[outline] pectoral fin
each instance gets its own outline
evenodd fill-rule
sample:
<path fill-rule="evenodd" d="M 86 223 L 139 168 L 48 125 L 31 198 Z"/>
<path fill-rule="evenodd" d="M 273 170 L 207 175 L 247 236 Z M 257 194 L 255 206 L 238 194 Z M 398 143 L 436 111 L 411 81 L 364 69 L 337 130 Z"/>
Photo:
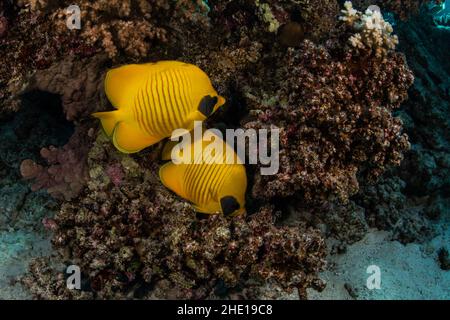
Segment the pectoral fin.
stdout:
<path fill-rule="evenodd" d="M 161 159 L 164 161 L 171 160 L 172 156 L 171 155 L 173 148 L 180 142 L 176 141 L 168 140 L 170 141 L 167 141 L 163 148 L 161 155 Z"/>
<path fill-rule="evenodd" d="M 219 213 L 219 212 L 212 210 L 206 206 L 193 205 L 194 208 L 197 213 L 199 213 L 207 215 L 215 214 Z"/>
<path fill-rule="evenodd" d="M 102 127 L 108 137 L 111 137 L 113 133 L 115 126 L 116 128 L 117 123 L 121 121 L 121 113 L 122 112 L 119 110 L 114 111 L 100 112 L 96 112 L 91 115 L 101 120 Z"/>

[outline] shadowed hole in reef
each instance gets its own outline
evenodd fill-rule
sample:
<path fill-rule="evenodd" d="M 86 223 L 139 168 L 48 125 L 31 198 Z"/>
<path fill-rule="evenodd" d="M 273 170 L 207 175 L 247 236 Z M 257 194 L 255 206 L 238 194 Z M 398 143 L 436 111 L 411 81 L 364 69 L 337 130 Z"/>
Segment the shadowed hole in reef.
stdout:
<path fill-rule="evenodd" d="M 21 176 L 19 168 L 21 163 L 24 159 L 31 159 L 38 162 L 46 162 L 40 158 L 40 149 L 52 145 L 59 147 L 67 143 L 74 130 L 73 125 L 65 119 L 60 96 L 40 91 L 36 91 L 23 95 L 19 112 L 3 115 L 0 121 L 0 248 L 6 248 L 0 252 L 0 299 L 26 299 L 30 296 L 24 291 L 12 280 L 22 276 L 27 269 L 29 263 L 34 257 L 51 254 L 50 235 L 43 224 L 43 219 L 52 217 L 60 205 L 45 190 L 30 192 L 30 181 L 25 181 Z"/>
<path fill-rule="evenodd" d="M 4 163 L 11 169 L 17 171 L 22 160 L 27 159 L 31 159 L 35 161 L 40 161 L 40 150 L 44 147 L 52 145 L 57 147 L 62 146 L 67 143 L 74 130 L 73 124 L 65 119 L 60 96 L 42 91 L 33 91 L 23 95 L 21 101 L 21 109 L 0 122 L 0 137 L 2 141 L 2 145 L 0 151 L 0 160 Z"/>
<path fill-rule="evenodd" d="M 67 143 L 74 130 L 73 124 L 65 119 L 60 96 L 41 91 L 36 91 L 25 94 L 22 98 L 21 106 L 18 112 L 3 117 L 0 123 L 0 229 L 9 227 L 20 228 L 28 226 L 34 229 L 43 217 L 50 215 L 56 204 L 46 192 L 30 192 L 30 182 L 23 179 L 20 173 L 20 165 L 23 160 L 28 159 L 45 164 L 45 160 L 40 158 L 40 150 L 51 145 L 59 147 Z"/>

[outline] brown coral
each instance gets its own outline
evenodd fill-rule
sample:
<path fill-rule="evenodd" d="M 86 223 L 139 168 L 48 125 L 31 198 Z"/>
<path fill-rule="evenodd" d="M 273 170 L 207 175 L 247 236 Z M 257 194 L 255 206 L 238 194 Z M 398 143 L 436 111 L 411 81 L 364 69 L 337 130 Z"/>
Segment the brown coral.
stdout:
<path fill-rule="evenodd" d="M 66 119 L 70 121 L 79 121 L 88 118 L 92 112 L 96 111 L 103 97 L 102 93 L 103 77 L 106 67 L 106 57 L 102 55 L 97 55 L 89 59 L 80 60 L 70 56 L 59 61 L 47 69 L 36 71 L 28 81 L 25 88 L 20 92 L 22 94 L 36 90 L 61 95 L 62 108 L 66 116 Z"/>
<path fill-rule="evenodd" d="M 120 186 L 112 186 L 102 173 L 110 164 L 109 154 L 114 153 L 113 148 L 106 139 L 99 137 L 89 157 L 91 179 L 87 193 L 76 202 L 65 203 L 55 218 L 57 229 L 53 238 L 53 245 L 63 253 L 70 253 L 69 260 L 80 266 L 86 275 L 94 296 L 98 298 L 111 298 L 130 297 L 142 290 L 142 286 L 154 286 L 154 290 L 144 290 L 144 297 L 201 298 L 213 296 L 215 289 L 222 284 L 230 289 L 251 279 L 262 281 L 273 280 L 286 289 L 297 288 L 303 298 L 306 294 L 306 287 L 319 287 L 323 285 L 317 278 L 317 273 L 324 266 L 324 243 L 317 231 L 310 229 L 303 230 L 297 227 L 275 227 L 272 208 L 266 207 L 248 218 L 228 219 L 219 215 L 198 221 L 191 207 L 177 198 L 161 186 L 155 173 L 155 166 L 151 165 L 149 170 L 141 167 L 128 157 L 122 157 L 122 166 L 127 169 L 127 177 Z M 38 288 L 30 280 L 33 292 L 38 292 L 41 298 L 55 297 Z M 38 281 L 38 286 L 53 287 L 48 279 Z M 40 277 L 37 273 L 30 277 Z"/>
<path fill-rule="evenodd" d="M 260 75 L 254 79 L 274 79 L 268 92 L 247 92 L 247 101 L 251 110 L 251 116 L 242 123 L 248 128 L 267 128 L 274 125 L 281 129 L 280 144 L 280 171 L 274 176 L 258 176 L 253 191 L 253 195 L 288 196 L 301 191 L 308 200 L 326 199 L 331 195 L 344 200 L 358 191 L 358 174 L 373 179 L 381 174 L 386 166 L 399 164 L 402 157 L 402 152 L 408 148 L 408 139 L 401 131 L 401 123 L 399 119 L 392 117 L 391 113 L 407 96 L 407 88 L 411 85 L 413 78 L 402 56 L 394 53 L 385 61 L 374 59 L 362 60 L 347 53 L 345 57 L 336 60 L 325 47 L 317 46 L 307 40 L 298 50 L 290 49 L 285 55 L 277 58 L 284 63 L 278 74 L 270 73 Z M 251 86 L 264 88 L 268 84 L 263 82 Z"/>
<path fill-rule="evenodd" d="M 1 19 L 3 28 L 7 20 L 7 32 L 2 38 L 0 35 L 0 54 L 6 63 L 0 64 L 0 101 L 2 101 L 0 109 L 0 113 L 3 117 L 6 111 L 17 111 L 20 106 L 17 96 L 21 91 L 29 76 L 37 70 L 41 70 L 49 67 L 53 62 L 57 61 L 64 55 L 70 55 L 76 57 L 86 57 L 90 56 L 95 52 L 92 48 L 83 43 L 73 34 L 67 32 L 63 33 L 57 33 L 55 26 L 48 16 L 39 12 L 32 12 L 30 8 L 23 3 L 13 4 L 8 1 L 3 4 L 4 15 Z M 47 1 L 43 1 L 41 2 L 47 6 Z"/>
<path fill-rule="evenodd" d="M 111 1 L 101 0 L 92 2 L 87 0 L 76 3 L 81 9 L 81 18 L 82 28 L 80 32 L 81 38 L 88 44 L 98 48 L 102 47 L 111 59 L 120 53 L 137 58 L 147 56 L 154 42 L 167 42 L 169 37 L 174 36 L 168 34 L 168 26 L 172 25 L 171 30 L 175 24 L 183 24 L 187 29 L 188 23 L 206 26 L 207 22 L 206 13 L 207 8 L 202 1 L 182 1 L 170 2 L 158 0 L 148 1 L 141 0 Z M 65 25 L 66 13 L 66 8 L 73 3 L 69 1 L 60 1 L 56 9 L 53 1 L 31 1 L 32 10 L 50 14 L 56 29 L 60 34 L 68 32 Z"/>

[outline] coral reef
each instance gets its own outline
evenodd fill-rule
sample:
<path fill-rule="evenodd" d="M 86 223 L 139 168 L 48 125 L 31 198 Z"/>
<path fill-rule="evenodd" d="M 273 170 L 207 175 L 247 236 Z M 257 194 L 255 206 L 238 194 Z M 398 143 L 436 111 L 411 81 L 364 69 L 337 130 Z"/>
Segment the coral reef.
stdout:
<path fill-rule="evenodd" d="M 74 133 L 66 145 L 61 148 L 50 146 L 40 149 L 40 156 L 46 163 L 41 165 L 30 159 L 23 160 L 20 167 L 20 172 L 25 179 L 34 179 L 32 190 L 46 189 L 54 198 L 69 200 L 77 196 L 82 190 L 88 178 L 86 160 L 93 138 L 94 132 L 86 118 L 104 103 L 104 97 L 102 91 L 102 68 L 104 68 L 105 56 L 97 55 L 89 59 L 76 59 L 70 56 L 59 61 L 47 69 L 37 71 L 28 79 L 25 87 L 21 92 L 22 96 L 31 92 L 38 93 L 42 92 L 59 96 L 62 110 L 67 120 L 79 123 Z"/>
<path fill-rule="evenodd" d="M 90 293 L 83 290 L 68 290 L 63 266 L 59 265 L 54 265 L 50 258 L 39 258 L 32 261 L 29 266 L 30 275 L 20 280 L 24 286 L 28 288 L 32 295 L 39 298 L 51 300 L 60 300 L 64 299 L 69 300 L 80 299 L 78 300 L 87 299 L 92 299 L 93 295 Z"/>
<path fill-rule="evenodd" d="M 436 3 L 440 3 L 440 0 L 354 0 L 353 2 L 357 7 L 362 9 L 366 8 L 371 5 L 378 5 L 380 8 L 394 12 L 397 15 L 403 20 L 407 19 L 413 15 L 418 14 L 421 6 L 427 3 L 433 2 Z"/>
<path fill-rule="evenodd" d="M 406 183 L 395 175 L 394 177 L 383 177 L 377 184 L 365 185 L 357 196 L 355 200 L 359 205 L 365 208 L 365 213 L 368 224 L 381 230 L 392 230 L 393 238 L 403 243 L 418 242 L 423 242 L 429 239 L 434 235 L 434 231 L 430 221 L 425 213 L 426 207 L 421 203 L 416 201 L 416 203 L 409 201 L 404 193 L 403 194 Z"/>
<path fill-rule="evenodd" d="M 67 120 L 79 122 L 86 119 L 104 103 L 103 89 L 103 78 L 106 67 L 106 57 L 102 55 L 97 55 L 87 59 L 82 59 L 71 56 L 66 57 L 52 64 L 49 68 L 36 71 L 24 84 L 24 88 L 18 93 L 21 95 L 34 91 L 40 91 L 58 95 L 61 97 L 61 104 Z"/>
<path fill-rule="evenodd" d="M 376 57 L 386 57 L 389 51 L 393 51 L 398 43 L 398 38 L 396 35 L 392 35 L 393 29 L 390 23 L 385 21 L 379 11 L 373 11 L 368 8 L 364 14 L 354 9 L 350 1 L 346 1 L 344 5 L 345 9 L 341 11 L 344 15 L 339 18 L 346 23 L 357 32 L 349 38 L 349 41 L 352 46 L 358 50 L 373 52 Z"/>
<path fill-rule="evenodd" d="M 89 45 L 97 48 L 101 47 L 111 59 L 122 53 L 132 57 L 144 57 L 148 54 L 154 43 L 165 43 L 174 35 L 172 31 L 177 29 L 185 31 L 192 25 L 198 24 L 199 28 L 208 26 L 206 14 L 209 8 L 204 1 L 175 1 L 171 2 L 158 0 L 154 1 L 133 0 L 119 1 L 109 1 L 103 0 L 91 2 L 87 0 L 78 2 L 77 5 L 82 9 L 80 18 L 84 27 L 79 32 L 81 38 Z M 29 1 L 32 12 L 50 13 L 57 33 L 63 34 L 68 31 L 65 22 L 67 17 L 66 8 L 73 3 L 69 1 L 33 1 Z M 176 28 L 176 24 L 181 26 Z"/>
<path fill-rule="evenodd" d="M 17 96 L 22 89 L 29 76 L 37 70 L 47 69 L 54 62 L 58 61 L 63 55 L 68 54 L 80 57 L 87 57 L 93 54 L 92 48 L 81 42 L 73 34 L 69 33 L 57 34 L 53 23 L 47 16 L 34 13 L 28 7 L 24 8 L 20 7 L 20 3 L 6 1 L 3 5 L 3 16 L 0 17 L 3 36 L 0 36 L 0 54 L 6 63 L 0 63 L 0 113 L 3 117 L 9 111 L 17 111 L 20 105 Z"/>
<path fill-rule="evenodd" d="M 283 63 L 277 67 L 277 74 L 261 66 L 258 76 L 246 95 L 250 116 L 242 122 L 245 128 L 269 128 L 275 126 L 281 129 L 280 146 L 280 172 L 271 176 L 257 176 L 252 194 L 257 197 L 289 196 L 302 191 L 306 200 L 325 200 L 332 197 L 345 201 L 358 191 L 358 176 L 374 180 L 390 165 L 398 165 L 402 158 L 402 152 L 408 149 L 409 144 L 406 135 L 401 132 L 402 128 L 400 119 L 393 117 L 391 112 L 401 104 L 407 96 L 407 89 L 412 83 L 413 77 L 401 54 L 391 52 L 388 61 L 375 58 L 362 60 L 348 51 L 337 57 L 332 55 L 334 49 L 316 45 L 309 41 L 304 41 L 301 47 L 296 50 L 290 49 L 275 60 Z M 252 88 L 268 88 L 262 92 L 252 92 Z"/>
<path fill-rule="evenodd" d="M 23 203 L 49 201 L 49 213 L 37 212 L 40 227 L 53 234 L 52 243 L 59 256 L 35 260 L 23 282 L 36 297 L 55 299 L 132 298 L 256 298 L 264 285 L 298 290 L 300 298 L 305 298 L 307 287 L 323 288 L 317 274 L 324 266 L 324 237 L 338 240 L 333 252 L 341 252 L 347 244 L 362 239 L 370 227 L 393 230 L 393 237 L 404 243 L 422 241 L 433 234 L 432 221 L 447 211 L 448 185 L 448 76 L 438 67 L 427 61 L 426 50 L 415 43 L 427 43 L 419 24 L 407 33 L 402 27 L 395 29 L 401 40 L 398 44 L 390 26 L 377 12 L 355 11 L 347 4 L 340 21 L 338 0 L 231 0 L 207 2 L 197 1 L 80 1 L 83 29 L 68 32 L 64 23 L 68 1 L 19 1 L 17 5 L 8 7 L 0 21 L 0 54 L 16 63 L 0 65 L 0 115 L 5 118 L 8 111 L 28 112 L 31 107 L 23 102 L 28 94 L 50 94 L 61 99 L 57 107 L 66 118 L 49 121 L 47 127 L 76 126 L 69 141 L 53 141 L 50 136 L 62 135 L 63 131 L 45 130 L 22 119 L 14 134 L 41 141 L 37 145 L 20 148 L 20 143 L 7 142 L 0 158 L 0 175 L 12 168 L 24 177 L 33 180 L 32 190 L 45 189 L 60 202 L 51 201 L 43 192 L 27 192 L 23 180 L 21 191 L 0 222 L 9 223 Z M 190 206 L 161 186 L 157 177 L 160 145 L 133 156 L 118 153 L 89 117 L 92 112 L 110 108 L 102 92 L 102 80 L 106 68 L 122 63 L 143 62 L 163 59 L 178 59 L 198 65 L 210 75 L 215 88 L 227 98 L 227 104 L 209 120 L 207 125 L 222 128 L 280 128 L 280 172 L 271 176 L 260 176 L 258 166 L 248 166 L 249 183 L 249 216 L 231 219 L 220 216 L 198 219 Z M 64 268 L 70 264 L 80 265 L 83 275 L 82 291 L 70 291 L 65 287 Z M 419 1 L 385 1 L 387 8 L 407 17 Z M 418 80 L 412 88 L 413 73 L 398 49 L 405 51 Z M 360 1 L 353 1 L 361 11 L 368 7 Z M 408 2 L 412 6 L 396 7 L 390 4 Z M 404 126 L 413 143 L 412 150 L 405 132 Z M 11 153 L 15 153 L 15 165 L 11 166 Z M 424 117 L 430 120 L 428 125 L 421 125 Z M 5 184 L 1 190 L 14 190 Z M 407 101 L 408 89 L 412 99 Z"/>
<path fill-rule="evenodd" d="M 23 160 L 20 166 L 20 173 L 26 179 L 32 179 L 35 180 L 30 190 L 35 191 L 41 189 L 46 189 L 49 194 L 56 198 L 61 199 L 69 200 L 75 197 L 81 192 L 88 177 L 87 166 L 86 167 L 87 153 L 90 146 L 89 141 L 93 139 L 84 133 L 87 131 L 82 127 L 78 127 L 74 134 L 66 145 L 61 148 L 57 148 L 53 146 L 42 148 L 40 152 L 41 157 L 46 160 L 47 166 L 42 166 L 30 159 Z"/>
<path fill-rule="evenodd" d="M 250 281 L 274 280 L 285 289 L 298 288 L 301 297 L 305 297 L 306 289 L 312 286 L 318 288 L 324 286 L 316 276 L 324 265 L 323 257 L 325 253 L 323 240 L 317 231 L 295 227 L 275 227 L 273 209 L 267 206 L 248 218 L 228 219 L 219 215 L 197 221 L 191 207 L 160 186 L 153 164 L 147 170 L 129 157 L 117 153 L 102 133 L 89 153 L 90 179 L 86 192 L 75 202 L 66 202 L 54 219 L 57 226 L 53 239 L 53 243 L 65 260 L 80 266 L 96 298 L 112 298 L 135 297 L 139 292 L 147 297 L 192 298 L 212 297 L 221 285 L 231 289 Z M 62 280 L 56 276 L 50 286 L 47 271 L 42 276 L 32 270 L 44 268 L 39 261 L 31 267 L 32 275 L 24 280 L 40 298 L 53 298 L 61 294 L 54 291 L 61 287 L 57 282 Z M 120 185 L 115 185 L 104 170 L 119 163 L 125 175 Z M 144 287 L 156 287 L 150 291 Z M 247 284 L 247 294 L 251 294 Z"/>

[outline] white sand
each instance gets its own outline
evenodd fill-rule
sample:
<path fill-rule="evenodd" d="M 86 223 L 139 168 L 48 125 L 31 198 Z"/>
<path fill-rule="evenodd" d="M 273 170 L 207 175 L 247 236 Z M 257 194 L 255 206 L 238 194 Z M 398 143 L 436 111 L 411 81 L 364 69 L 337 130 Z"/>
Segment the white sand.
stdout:
<path fill-rule="evenodd" d="M 50 243 L 49 239 L 44 238 L 33 232 L 21 230 L 12 232 L 0 231 L 0 300 L 11 299 L 27 299 L 31 298 L 29 293 L 24 290 L 20 284 L 15 281 L 18 277 L 22 275 L 27 271 L 28 265 L 33 257 L 44 256 L 50 254 Z"/>
<path fill-rule="evenodd" d="M 437 259 L 437 250 L 444 245 L 450 250 L 450 233 L 446 225 L 443 234 L 424 245 L 413 244 L 403 245 L 396 241 L 389 241 L 389 233 L 375 230 L 371 230 L 369 234 L 362 240 L 348 247 L 347 253 L 328 257 L 329 267 L 327 271 L 323 272 L 322 277 L 328 284 L 325 290 L 320 293 L 310 289 L 309 294 L 309 299 L 353 299 L 344 286 L 347 282 L 356 294 L 356 299 L 450 299 L 450 272 L 440 269 Z M 371 275 L 366 272 L 368 265 L 378 265 L 381 271 L 381 288 L 369 290 L 366 286 L 367 278 Z"/>

